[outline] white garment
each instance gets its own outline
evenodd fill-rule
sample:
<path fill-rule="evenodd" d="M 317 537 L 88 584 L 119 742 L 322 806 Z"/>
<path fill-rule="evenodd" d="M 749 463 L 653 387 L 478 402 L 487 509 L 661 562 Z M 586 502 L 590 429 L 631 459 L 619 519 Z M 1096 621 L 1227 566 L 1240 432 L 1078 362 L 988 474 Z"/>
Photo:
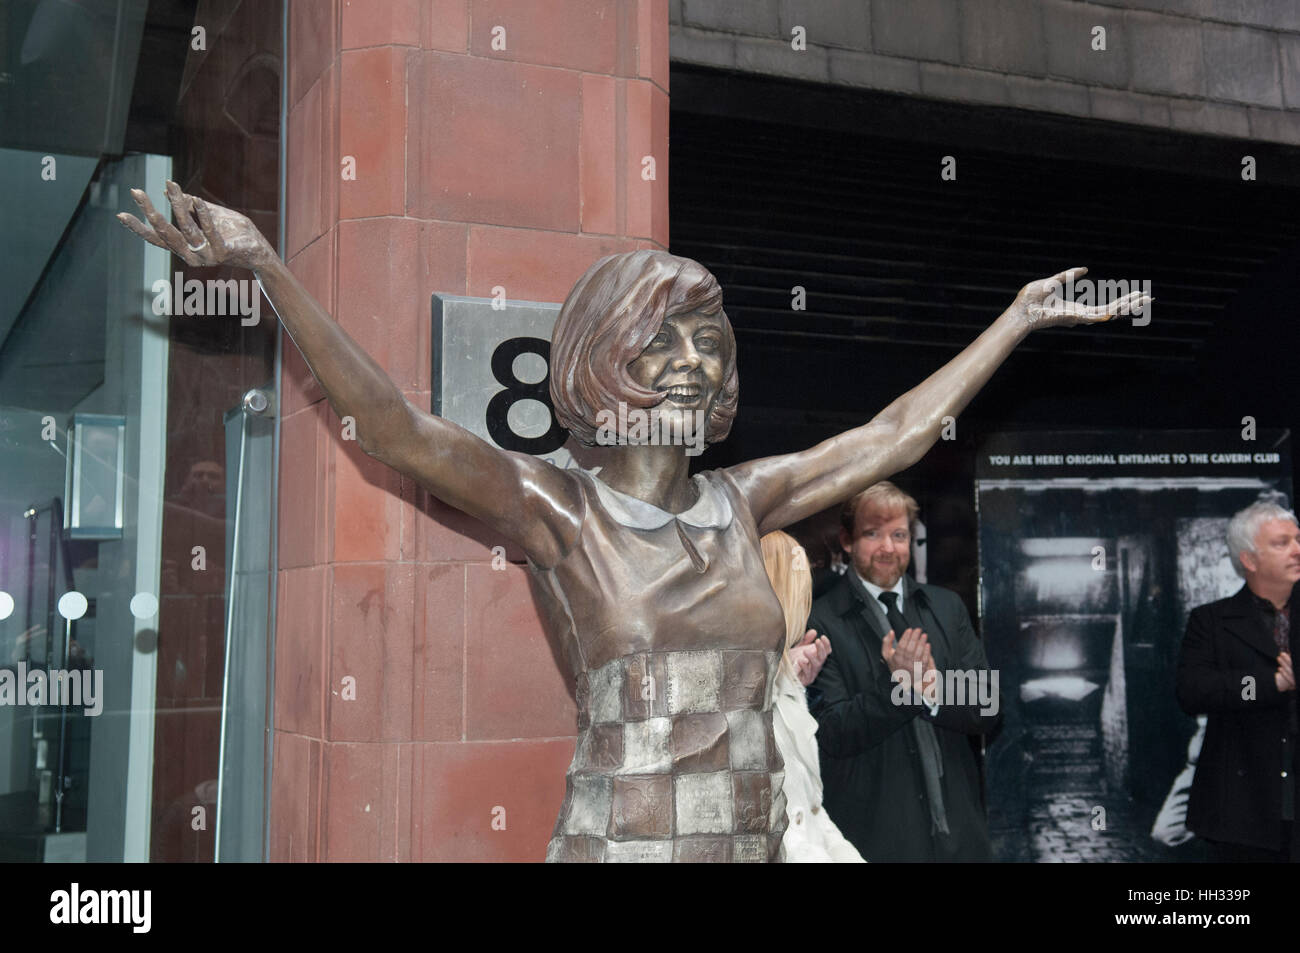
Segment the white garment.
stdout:
<path fill-rule="evenodd" d="M 787 828 L 783 837 L 784 861 L 788 863 L 865 862 L 856 849 L 844 837 L 823 807 L 818 751 L 816 741 L 817 722 L 808 711 L 805 688 L 783 666 L 778 669 L 774 687 L 773 728 L 778 748 L 785 764 L 783 788 L 786 798 Z"/>

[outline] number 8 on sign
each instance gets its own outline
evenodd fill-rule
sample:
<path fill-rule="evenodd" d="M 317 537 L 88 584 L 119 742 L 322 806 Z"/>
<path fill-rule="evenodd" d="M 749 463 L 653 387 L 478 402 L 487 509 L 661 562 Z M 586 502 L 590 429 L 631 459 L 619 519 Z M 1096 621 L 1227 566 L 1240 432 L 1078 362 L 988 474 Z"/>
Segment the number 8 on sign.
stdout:
<path fill-rule="evenodd" d="M 563 446 L 568 435 L 555 418 L 551 405 L 549 390 L 550 345 L 548 341 L 534 337 L 514 337 L 501 342 L 493 352 L 490 363 L 492 375 L 505 389 L 495 394 L 489 402 L 486 411 L 486 427 L 493 441 L 503 449 L 537 455 L 553 452 Z M 545 434 L 531 437 L 519 434 L 510 426 L 509 411 L 514 405 L 526 399 L 540 402 L 546 409 L 550 425 Z M 548 369 L 540 381 L 531 383 L 520 380 L 515 372 L 514 364 L 517 357 L 527 353 L 539 355 Z"/>

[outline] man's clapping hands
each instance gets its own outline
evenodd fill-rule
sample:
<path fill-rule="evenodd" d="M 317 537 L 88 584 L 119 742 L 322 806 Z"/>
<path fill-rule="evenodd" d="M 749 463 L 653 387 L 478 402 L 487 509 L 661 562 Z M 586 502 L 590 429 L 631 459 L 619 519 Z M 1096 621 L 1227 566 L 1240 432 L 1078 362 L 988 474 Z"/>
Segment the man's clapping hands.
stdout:
<path fill-rule="evenodd" d="M 921 674 L 921 685 L 913 687 L 915 691 L 929 702 L 934 702 L 938 677 L 926 634 L 919 628 L 912 628 L 904 631 L 902 638 L 895 641 L 895 634 L 891 629 L 882 642 L 882 658 L 890 668 L 892 680 L 911 686 L 918 670 Z"/>

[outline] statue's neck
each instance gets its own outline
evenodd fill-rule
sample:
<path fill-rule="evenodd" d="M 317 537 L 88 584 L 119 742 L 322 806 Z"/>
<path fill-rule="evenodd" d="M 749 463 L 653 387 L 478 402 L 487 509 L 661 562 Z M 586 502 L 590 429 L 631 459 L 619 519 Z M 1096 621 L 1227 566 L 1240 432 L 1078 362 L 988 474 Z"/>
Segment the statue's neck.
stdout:
<path fill-rule="evenodd" d="M 607 447 L 593 459 L 593 463 L 600 466 L 599 479 L 611 488 L 674 514 L 686 511 L 697 501 L 698 493 L 689 478 L 689 459 L 678 446 L 634 446 Z"/>

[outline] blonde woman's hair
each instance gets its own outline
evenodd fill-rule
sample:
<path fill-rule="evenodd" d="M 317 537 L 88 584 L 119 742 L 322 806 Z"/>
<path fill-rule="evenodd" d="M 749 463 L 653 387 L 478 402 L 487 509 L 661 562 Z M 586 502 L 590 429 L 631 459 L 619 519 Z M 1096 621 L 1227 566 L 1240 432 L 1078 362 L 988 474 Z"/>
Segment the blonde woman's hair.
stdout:
<path fill-rule="evenodd" d="M 812 579 L 807 556 L 802 546 L 789 534 L 778 530 L 765 535 L 761 540 L 761 548 L 767 574 L 783 610 L 785 618 L 786 633 L 781 662 L 791 676 L 795 675 L 789 652 L 790 648 L 799 644 L 807 630 L 806 625 L 810 613 L 812 598 Z"/>

